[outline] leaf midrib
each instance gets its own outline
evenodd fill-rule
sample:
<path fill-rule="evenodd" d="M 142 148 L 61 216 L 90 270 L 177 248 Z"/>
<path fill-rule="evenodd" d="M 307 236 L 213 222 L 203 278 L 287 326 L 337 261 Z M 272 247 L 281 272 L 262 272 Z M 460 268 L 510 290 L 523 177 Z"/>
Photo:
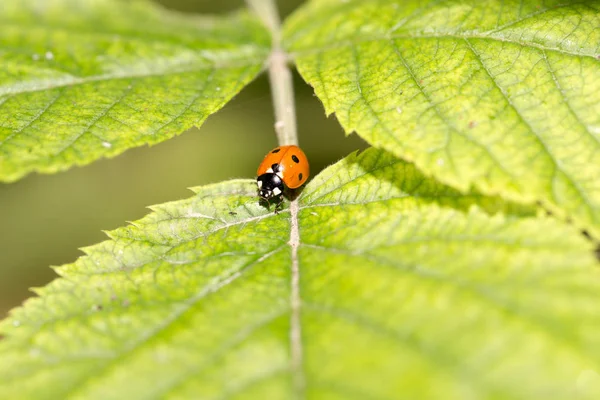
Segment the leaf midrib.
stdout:
<path fill-rule="evenodd" d="M 218 69 L 232 69 L 262 65 L 262 60 L 246 59 L 238 63 L 224 64 L 219 63 L 203 65 L 201 63 L 188 68 L 182 68 L 173 70 L 172 64 L 170 70 L 156 70 L 152 72 L 138 73 L 132 70 L 129 74 L 117 73 L 95 75 L 83 78 L 77 78 L 63 79 L 65 82 L 37 86 L 35 85 L 31 88 L 6 91 L 2 91 L 2 86 L 0 86 L 0 98 L 16 96 L 21 94 L 38 92 L 55 89 L 83 85 L 90 83 L 123 80 L 128 80 L 143 79 L 157 77 L 167 77 L 175 75 Z M 20 84 L 15 87 L 23 87 L 24 85 Z"/>
<path fill-rule="evenodd" d="M 500 43 L 508 43 L 530 48 L 534 48 L 545 51 L 554 52 L 561 54 L 570 56 L 591 58 L 597 62 L 597 55 L 593 53 L 578 53 L 555 47 L 550 47 L 539 43 L 520 41 L 503 37 L 498 37 L 494 34 L 490 35 L 467 33 L 462 34 L 458 33 L 451 34 L 447 33 L 433 34 L 396 34 L 381 36 L 375 36 L 364 38 L 355 38 L 337 41 L 333 41 L 329 44 L 324 46 L 319 46 L 311 45 L 311 49 L 305 49 L 291 50 L 294 46 L 289 46 L 290 50 L 289 54 L 292 59 L 308 56 L 342 48 L 356 46 L 361 44 L 379 41 L 404 40 L 427 39 L 449 39 L 460 40 L 477 39 Z"/>

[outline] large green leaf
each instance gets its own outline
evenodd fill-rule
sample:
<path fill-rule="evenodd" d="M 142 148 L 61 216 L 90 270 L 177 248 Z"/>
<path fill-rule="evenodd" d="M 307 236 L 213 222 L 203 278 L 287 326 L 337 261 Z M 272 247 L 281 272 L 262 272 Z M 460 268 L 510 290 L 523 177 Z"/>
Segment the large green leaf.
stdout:
<path fill-rule="evenodd" d="M 313 86 L 328 113 L 334 112 L 347 132 L 355 131 L 373 145 L 387 149 L 402 158 L 413 161 L 422 171 L 465 191 L 473 185 L 483 192 L 522 202 L 541 201 L 556 214 L 570 217 L 582 227 L 592 230 L 600 237 L 600 1 L 434 0 L 383 0 L 361 1 L 313 0 L 286 22 L 286 47 L 292 54 L 303 77 Z"/>
<path fill-rule="evenodd" d="M 0 181 L 13 181 L 32 171 L 53 172 L 118 154 L 131 147 L 161 142 L 193 126 L 197 126 L 239 92 L 262 68 L 270 47 L 270 36 L 257 20 L 244 13 L 219 18 L 197 17 L 175 14 L 142 1 L 96 0 L 2 0 L 0 7 L 0 153 Z"/>
<path fill-rule="evenodd" d="M 87 255 L 58 270 L 62 277 L 37 292 L 41 295 L 13 312 L 0 328 L 7 338 L 0 342 L 0 398 L 194 398 L 245 398 L 268 399 L 313 398 L 407 399 L 522 398 L 566 399 L 598 394 L 595 371 L 600 371 L 600 283 L 590 246 L 572 226 L 477 195 L 464 195 L 425 178 L 411 166 L 382 151 L 371 149 L 360 155 L 353 155 L 324 171 L 308 185 L 299 199 L 298 238 L 292 234 L 289 209 L 277 215 L 265 211 L 256 201 L 254 181 L 239 180 L 198 188 L 193 198 L 153 207 L 153 213 L 131 225 L 108 233 L 112 240 L 84 249 Z"/>

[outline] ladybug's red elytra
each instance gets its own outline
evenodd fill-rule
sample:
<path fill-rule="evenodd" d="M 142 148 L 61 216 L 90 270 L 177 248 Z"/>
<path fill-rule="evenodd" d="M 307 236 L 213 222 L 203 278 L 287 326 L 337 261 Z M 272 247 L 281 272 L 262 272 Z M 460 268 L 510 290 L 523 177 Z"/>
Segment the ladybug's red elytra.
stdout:
<path fill-rule="evenodd" d="M 270 203 L 271 199 L 276 199 L 277 204 L 276 211 L 283 201 L 282 197 L 286 187 L 290 189 L 295 189 L 303 185 L 307 180 L 309 176 L 309 165 L 308 160 L 305 154 L 298 146 L 292 145 L 280 146 L 270 151 L 265 157 L 259 166 L 257 172 L 257 177 L 258 195 L 263 199 Z"/>

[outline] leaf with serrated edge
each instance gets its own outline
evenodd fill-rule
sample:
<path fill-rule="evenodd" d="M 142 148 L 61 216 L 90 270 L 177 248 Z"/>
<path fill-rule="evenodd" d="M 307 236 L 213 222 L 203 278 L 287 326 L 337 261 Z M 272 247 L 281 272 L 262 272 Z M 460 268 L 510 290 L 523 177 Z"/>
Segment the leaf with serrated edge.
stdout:
<path fill-rule="evenodd" d="M 3 0 L 0 9 L 0 139 L 0 181 L 13 181 L 32 171 L 51 173 L 76 165 L 87 164 L 101 157 L 111 157 L 135 146 L 159 143 L 192 127 L 201 125 L 208 116 L 221 108 L 262 70 L 270 45 L 269 34 L 256 19 L 243 12 L 226 17 L 194 17 L 168 11 L 144 1 L 127 2 L 115 0 Z"/>
<path fill-rule="evenodd" d="M 414 161 L 421 170 L 452 186 L 466 191 L 472 184 L 483 192 L 522 202 L 541 201 L 555 213 L 569 218 L 600 236 L 600 1 L 542 1 L 490 0 L 443 1 L 431 0 L 318 1 L 314 0 L 286 22 L 286 44 L 302 76 L 314 87 L 328 114 L 334 112 L 347 132 L 355 131 L 373 145 L 384 148 L 405 159 Z"/>
<path fill-rule="evenodd" d="M 373 149 L 350 156 L 324 171 L 308 184 L 299 199 L 299 245 L 298 249 L 301 341 L 295 343 L 301 363 L 290 361 L 291 281 L 290 219 L 288 209 L 275 216 L 257 204 L 255 182 L 243 179 L 197 188 L 195 197 L 153 207 L 153 212 L 132 225 L 109 232 L 110 240 L 85 249 L 86 256 L 57 270 L 63 276 L 38 292 L 40 297 L 27 302 L 0 325 L 6 340 L 0 341 L 0 398 L 239 398 L 290 399 L 304 391 L 307 398 L 413 399 L 522 398 L 564 399 L 593 393 L 594 371 L 600 371 L 600 286 L 590 246 L 573 227 L 552 219 L 517 210 L 489 215 L 481 209 L 501 209 L 498 203 L 480 196 L 467 197 L 424 177 L 411 166 L 382 151 Z M 304 388 L 292 385 L 292 381 L 304 382 Z"/>

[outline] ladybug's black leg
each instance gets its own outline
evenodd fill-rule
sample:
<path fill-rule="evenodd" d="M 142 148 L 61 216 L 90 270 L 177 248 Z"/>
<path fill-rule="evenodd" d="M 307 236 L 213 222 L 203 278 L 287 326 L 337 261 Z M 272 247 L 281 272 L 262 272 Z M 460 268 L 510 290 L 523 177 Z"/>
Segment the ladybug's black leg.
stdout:
<path fill-rule="evenodd" d="M 277 198 L 277 202 L 275 208 L 274 213 L 277 214 L 283 209 L 283 196 L 278 196 Z"/>

